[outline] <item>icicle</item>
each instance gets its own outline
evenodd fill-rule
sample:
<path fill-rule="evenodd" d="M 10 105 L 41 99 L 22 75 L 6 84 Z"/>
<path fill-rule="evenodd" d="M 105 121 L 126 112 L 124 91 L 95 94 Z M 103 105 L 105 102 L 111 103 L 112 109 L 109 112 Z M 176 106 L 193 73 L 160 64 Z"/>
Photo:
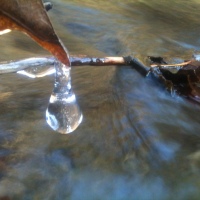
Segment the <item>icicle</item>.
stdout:
<path fill-rule="evenodd" d="M 56 71 L 55 76 L 55 82 L 53 91 L 50 98 L 48 107 L 46 111 L 46 120 L 50 127 L 54 130 L 59 132 L 63 134 L 70 133 L 72 132 L 78 127 L 82 120 L 82 115 L 76 100 L 76 97 L 71 87 L 71 81 L 70 72 L 71 68 L 59 62 L 55 62 L 55 67 Z"/>

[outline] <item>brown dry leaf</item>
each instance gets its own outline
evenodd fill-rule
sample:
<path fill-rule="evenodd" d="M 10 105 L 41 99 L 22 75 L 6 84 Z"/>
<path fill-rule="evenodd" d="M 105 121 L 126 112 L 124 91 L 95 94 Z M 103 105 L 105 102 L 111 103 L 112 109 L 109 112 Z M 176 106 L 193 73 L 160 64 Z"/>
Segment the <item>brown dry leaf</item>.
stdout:
<path fill-rule="evenodd" d="M 17 30 L 24 32 L 27 34 L 37 42 L 44 48 L 50 52 L 59 60 L 63 63 L 69 67 L 70 63 L 67 51 L 64 46 L 61 42 L 56 34 L 48 17 L 45 9 L 41 0 L 0 0 L 0 32 L 6 29 Z"/>
<path fill-rule="evenodd" d="M 166 62 L 165 62 L 163 58 L 159 57 L 158 58 L 149 56 L 150 61 L 154 64 L 155 64 L 159 65 L 157 67 L 153 67 L 152 70 L 153 75 L 163 81 L 166 87 L 166 88 L 172 92 L 182 96 L 186 97 L 195 101 L 196 102 L 200 103 L 200 61 L 193 59 L 189 61 L 180 64 L 173 64 L 168 66 Z M 173 66 L 173 74 L 171 70 L 171 69 Z"/>

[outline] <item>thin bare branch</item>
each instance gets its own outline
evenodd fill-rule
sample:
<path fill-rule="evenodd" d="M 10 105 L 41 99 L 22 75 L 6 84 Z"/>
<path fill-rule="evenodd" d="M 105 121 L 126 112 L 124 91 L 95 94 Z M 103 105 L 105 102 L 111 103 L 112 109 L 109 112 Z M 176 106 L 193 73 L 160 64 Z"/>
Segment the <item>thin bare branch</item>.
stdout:
<path fill-rule="evenodd" d="M 183 66 L 187 65 L 191 63 L 191 61 L 189 61 L 185 62 L 176 64 L 155 64 L 149 65 L 152 67 L 172 67 L 179 66 Z"/>
<path fill-rule="evenodd" d="M 36 67 L 49 66 L 53 66 L 55 61 L 55 58 L 53 57 L 45 57 L 41 58 L 37 57 L 32 57 L 34 58 L 22 59 L 22 60 L 6 62 L 0 63 L 0 74 L 16 72 L 27 68 Z M 129 57 L 111 57 L 99 58 L 95 58 L 83 56 L 78 56 L 80 57 L 74 56 L 76 57 L 72 56 L 74 57 L 70 57 L 71 65 L 74 66 L 79 66 L 90 65 L 94 66 L 113 65 L 128 65 L 130 61 L 133 58 Z"/>

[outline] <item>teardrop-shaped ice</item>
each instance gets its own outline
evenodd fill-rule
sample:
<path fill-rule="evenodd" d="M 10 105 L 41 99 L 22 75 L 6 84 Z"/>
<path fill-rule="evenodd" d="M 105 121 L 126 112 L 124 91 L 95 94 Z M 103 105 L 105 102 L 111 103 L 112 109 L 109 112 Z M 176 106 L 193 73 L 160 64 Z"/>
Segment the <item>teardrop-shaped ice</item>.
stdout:
<path fill-rule="evenodd" d="M 78 127 L 82 120 L 82 114 L 76 100 L 76 97 L 71 87 L 71 81 L 70 72 L 71 68 L 59 62 L 55 62 L 55 67 L 56 71 L 55 76 L 55 82 L 53 91 L 50 98 L 48 107 L 46 111 L 46 120 L 50 127 L 54 130 L 59 132 L 63 134 L 71 133 L 72 132 Z"/>

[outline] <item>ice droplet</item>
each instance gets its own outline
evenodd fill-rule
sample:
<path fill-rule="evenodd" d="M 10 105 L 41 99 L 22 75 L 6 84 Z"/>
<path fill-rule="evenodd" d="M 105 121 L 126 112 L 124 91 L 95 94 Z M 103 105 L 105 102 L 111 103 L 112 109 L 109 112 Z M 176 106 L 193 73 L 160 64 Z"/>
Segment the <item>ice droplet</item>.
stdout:
<path fill-rule="evenodd" d="M 54 88 L 50 97 L 49 103 L 48 107 L 46 111 L 46 120 L 50 127 L 54 130 L 63 134 L 71 133 L 72 132 L 78 127 L 82 120 L 82 114 L 76 100 L 76 97 L 71 87 L 71 79 L 70 72 L 71 68 L 59 62 L 55 62 L 55 70 L 56 68 L 55 77 L 55 81 Z"/>

